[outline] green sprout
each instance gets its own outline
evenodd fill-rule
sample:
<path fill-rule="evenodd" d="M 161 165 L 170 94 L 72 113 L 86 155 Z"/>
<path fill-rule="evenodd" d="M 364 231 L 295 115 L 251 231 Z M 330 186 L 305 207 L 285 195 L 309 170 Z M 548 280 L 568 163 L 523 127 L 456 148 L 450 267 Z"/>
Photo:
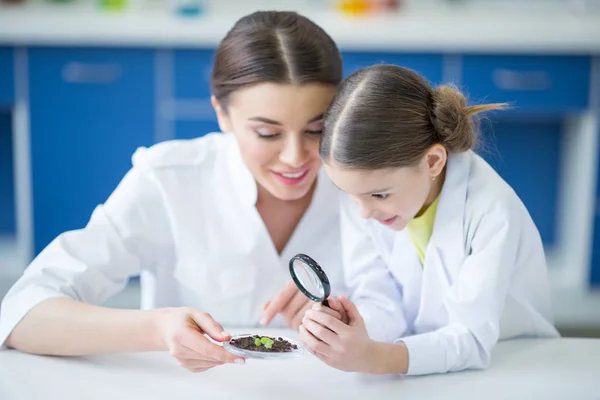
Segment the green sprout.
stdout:
<path fill-rule="evenodd" d="M 264 337 L 260 338 L 257 336 L 254 337 L 255 341 L 254 341 L 256 346 L 259 347 L 262 345 L 264 345 L 264 347 L 268 349 L 272 348 L 273 342 L 274 344 L 273 340 L 267 337 Z"/>

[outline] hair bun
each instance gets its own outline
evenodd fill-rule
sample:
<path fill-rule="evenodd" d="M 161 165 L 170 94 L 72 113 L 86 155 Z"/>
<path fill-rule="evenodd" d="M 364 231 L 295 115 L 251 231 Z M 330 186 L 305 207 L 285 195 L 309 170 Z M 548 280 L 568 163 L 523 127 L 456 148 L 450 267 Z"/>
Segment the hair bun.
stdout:
<path fill-rule="evenodd" d="M 475 140 L 475 133 L 473 127 L 473 122 L 467 107 L 465 98 L 461 92 L 449 86 L 440 86 L 433 90 L 432 122 L 439 136 L 441 144 L 445 146 L 449 152 L 460 152 L 468 150 L 473 147 Z"/>

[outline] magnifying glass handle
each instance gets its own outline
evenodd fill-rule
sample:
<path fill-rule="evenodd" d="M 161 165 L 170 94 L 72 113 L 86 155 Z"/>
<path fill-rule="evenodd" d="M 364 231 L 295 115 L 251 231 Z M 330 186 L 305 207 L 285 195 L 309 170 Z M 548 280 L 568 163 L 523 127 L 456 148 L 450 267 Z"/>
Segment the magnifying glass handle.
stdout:
<path fill-rule="evenodd" d="M 324 300 L 323 300 L 321 304 L 327 307 L 329 307 L 329 304 L 327 299 L 326 299 Z"/>

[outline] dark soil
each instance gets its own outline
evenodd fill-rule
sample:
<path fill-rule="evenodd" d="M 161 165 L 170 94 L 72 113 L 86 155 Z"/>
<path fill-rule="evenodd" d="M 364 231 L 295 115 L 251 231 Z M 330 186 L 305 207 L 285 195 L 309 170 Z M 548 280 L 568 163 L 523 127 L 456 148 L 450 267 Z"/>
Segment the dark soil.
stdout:
<path fill-rule="evenodd" d="M 255 341 L 256 338 L 262 338 L 263 336 L 254 335 L 256 336 L 248 336 L 230 340 L 230 344 L 236 347 L 241 349 L 260 352 L 279 353 L 286 352 L 290 352 L 297 349 L 297 345 L 293 344 L 286 340 L 280 337 L 269 337 L 273 342 L 272 347 L 268 348 L 263 345 L 259 346 L 256 346 Z"/>

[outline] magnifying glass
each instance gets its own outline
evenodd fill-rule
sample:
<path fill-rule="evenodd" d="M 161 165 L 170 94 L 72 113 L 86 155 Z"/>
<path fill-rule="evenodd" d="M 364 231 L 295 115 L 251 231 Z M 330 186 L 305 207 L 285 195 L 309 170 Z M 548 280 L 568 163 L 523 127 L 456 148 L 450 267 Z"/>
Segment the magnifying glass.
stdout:
<path fill-rule="evenodd" d="M 290 274 L 300 291 L 310 299 L 316 302 L 321 302 L 324 306 L 329 306 L 327 299 L 331 292 L 330 282 L 326 274 L 316 261 L 310 257 L 304 254 L 298 254 L 290 259 L 289 266 Z"/>

